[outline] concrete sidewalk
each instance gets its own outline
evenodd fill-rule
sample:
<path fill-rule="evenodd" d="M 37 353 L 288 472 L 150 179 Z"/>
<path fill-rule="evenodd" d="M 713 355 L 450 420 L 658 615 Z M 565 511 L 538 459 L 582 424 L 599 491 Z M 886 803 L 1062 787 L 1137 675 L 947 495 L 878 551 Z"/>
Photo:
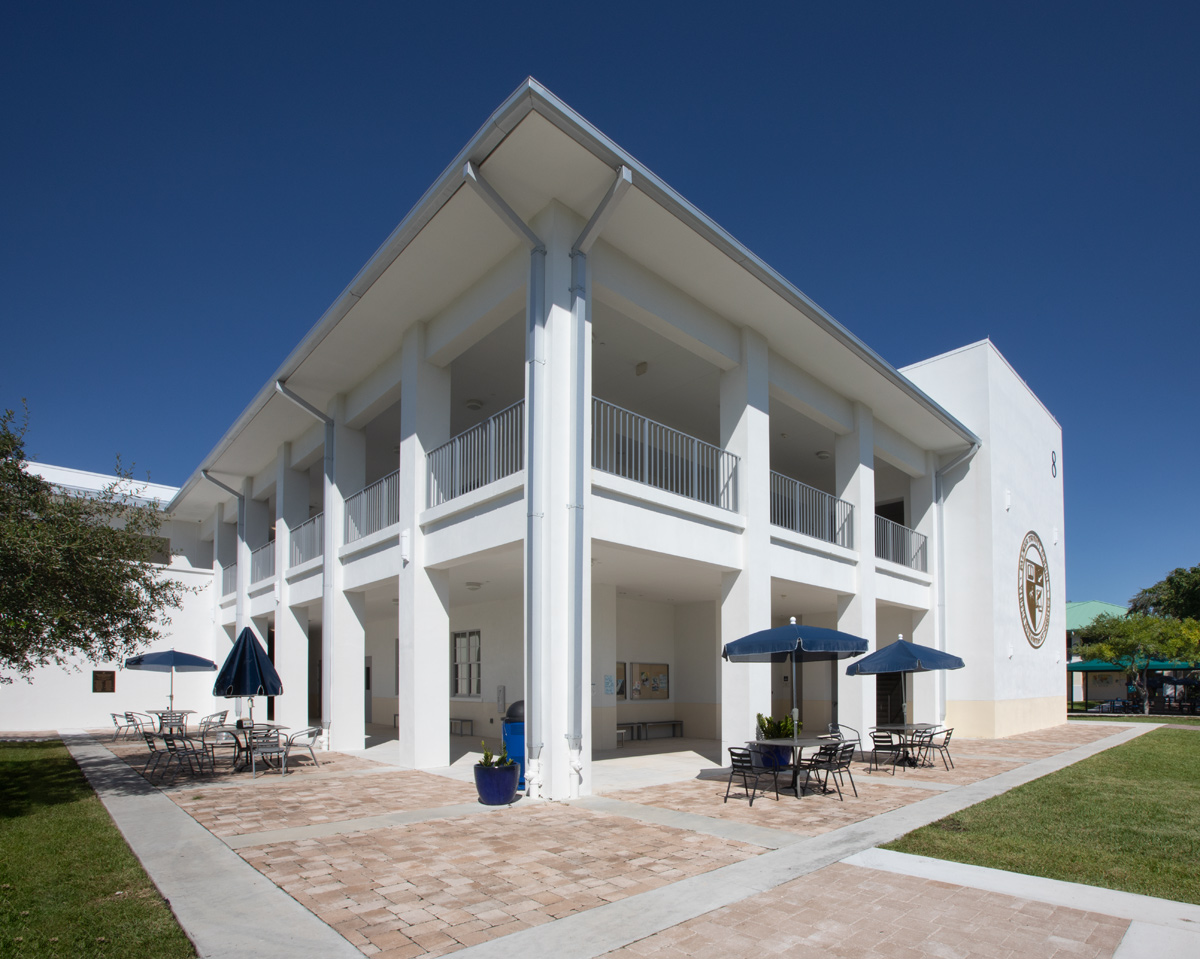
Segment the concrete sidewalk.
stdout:
<path fill-rule="evenodd" d="M 741 955 L 748 944 L 729 940 L 729 929 L 778 928 L 783 915 L 799 917 L 767 951 L 798 955 L 819 947 L 834 954 L 852 942 L 861 954 L 907 956 L 912 941 L 925 941 L 929 954 L 997 956 L 1068 955 L 1124 959 L 1199 954 L 1200 907 L 889 853 L 873 848 L 909 831 L 1157 728 L 1106 724 L 1091 732 L 1061 726 L 1059 734 L 963 743 L 959 768 L 867 778 L 860 798 L 724 803 L 713 779 L 679 780 L 672 769 L 661 787 L 648 786 L 643 771 L 615 780 L 637 788 L 560 804 L 522 802 L 497 810 L 477 805 L 467 784 L 412 770 L 347 768 L 284 779 L 157 790 L 90 736 L 72 730 L 64 739 L 203 956 L 271 955 L 416 957 L 425 954 L 586 959 L 601 955 L 720 956 Z"/>

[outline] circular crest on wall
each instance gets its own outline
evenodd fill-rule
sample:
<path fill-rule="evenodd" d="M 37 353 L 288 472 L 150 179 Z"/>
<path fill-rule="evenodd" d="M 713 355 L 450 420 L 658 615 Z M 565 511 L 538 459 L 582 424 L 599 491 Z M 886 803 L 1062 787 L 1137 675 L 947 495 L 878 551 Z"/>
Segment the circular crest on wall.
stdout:
<path fill-rule="evenodd" d="M 1051 592 L 1047 558 L 1042 542 L 1036 532 L 1030 531 L 1025 536 L 1021 546 L 1018 564 L 1018 598 L 1024 630 L 1029 643 L 1036 648 L 1041 647 L 1047 636 L 1050 614 Z"/>

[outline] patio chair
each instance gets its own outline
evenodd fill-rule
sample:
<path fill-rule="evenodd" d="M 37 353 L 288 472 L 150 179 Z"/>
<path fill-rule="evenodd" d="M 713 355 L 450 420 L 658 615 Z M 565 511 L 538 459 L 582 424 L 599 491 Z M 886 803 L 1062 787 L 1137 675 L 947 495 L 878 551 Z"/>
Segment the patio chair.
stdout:
<path fill-rule="evenodd" d="M 728 747 L 731 759 L 730 775 L 724 800 L 727 804 L 734 777 L 740 778 L 751 808 L 755 797 L 759 780 L 770 775 L 775 783 L 776 798 L 778 802 L 777 769 L 769 769 L 763 766 L 755 767 L 750 749 L 735 747 Z"/>
<path fill-rule="evenodd" d="M 152 778 L 160 762 L 165 758 L 169 759 L 169 755 L 164 750 L 160 750 L 154 733 L 142 727 L 141 732 L 147 745 L 149 753 L 141 771 L 141 775 Z"/>
<path fill-rule="evenodd" d="M 168 754 L 168 762 L 163 771 L 164 776 L 173 761 L 176 765 L 178 771 L 182 771 L 183 765 L 187 765 L 189 774 L 194 776 L 203 774 L 206 754 L 203 748 L 198 747 L 197 743 L 185 736 L 169 733 L 162 733 L 161 737 Z"/>
<path fill-rule="evenodd" d="M 229 710 L 222 710 L 222 711 L 204 716 L 199 720 L 199 731 L 202 736 L 210 728 L 214 726 L 219 726 L 224 724 Z"/>
<path fill-rule="evenodd" d="M 285 744 L 283 762 L 285 770 L 291 752 L 293 748 L 299 751 L 307 749 L 315 765 L 321 765 L 315 756 L 314 745 L 321 733 L 321 727 L 308 727 L 288 736 Z"/>
<path fill-rule="evenodd" d="M 256 763 L 260 758 L 267 769 L 271 768 L 271 759 L 277 759 L 281 761 L 281 775 L 286 775 L 286 757 L 285 746 L 280 741 L 278 729 L 266 727 L 253 727 L 246 730 L 247 739 L 245 749 L 250 755 L 252 771 L 252 778 L 256 778 Z"/>
<path fill-rule="evenodd" d="M 920 767 L 933 765 L 928 758 L 933 738 L 935 734 L 935 728 L 913 731 L 909 744 L 910 764 Z"/>
<path fill-rule="evenodd" d="M 902 742 L 897 741 L 890 731 L 871 730 L 870 735 L 872 743 L 869 771 L 874 768 L 881 768 L 879 761 L 880 754 L 891 755 L 892 774 L 894 775 L 896 766 L 903 754 L 904 746 Z"/>
<path fill-rule="evenodd" d="M 242 746 L 236 734 L 230 730 L 219 725 L 210 725 L 202 728 L 200 738 L 201 745 L 208 757 L 210 763 L 215 773 L 216 758 L 218 749 L 232 749 L 232 756 L 230 762 L 231 768 L 237 765 L 239 756 L 242 751 Z"/>
<path fill-rule="evenodd" d="M 136 720 L 131 718 L 132 713 L 110 713 L 115 728 L 111 741 L 115 741 L 120 738 L 128 738 L 131 731 L 140 731 L 140 726 Z"/>
<path fill-rule="evenodd" d="M 844 724 L 836 723 L 828 723 L 828 730 L 829 734 L 844 742 L 853 742 L 857 750 L 861 750 L 861 736 L 857 730 Z"/>
<path fill-rule="evenodd" d="M 935 751 L 941 754 L 944 767 L 949 760 L 947 769 L 954 768 L 953 760 L 949 752 L 949 743 L 954 730 L 953 727 L 941 730 L 932 733 L 927 746 L 927 752 L 931 753 Z"/>
<path fill-rule="evenodd" d="M 839 800 L 844 801 L 842 791 L 843 775 L 848 776 L 856 798 L 857 790 L 850 767 L 856 750 L 856 743 L 852 741 L 840 741 L 836 744 L 820 747 L 818 753 L 803 763 L 801 768 L 808 770 L 811 775 L 820 782 L 823 792 L 829 792 L 828 783 L 832 779 L 838 792 Z"/>
<path fill-rule="evenodd" d="M 179 711 L 165 711 L 160 714 L 161 717 L 159 726 L 161 733 L 175 733 L 182 735 L 186 735 L 186 714 Z"/>

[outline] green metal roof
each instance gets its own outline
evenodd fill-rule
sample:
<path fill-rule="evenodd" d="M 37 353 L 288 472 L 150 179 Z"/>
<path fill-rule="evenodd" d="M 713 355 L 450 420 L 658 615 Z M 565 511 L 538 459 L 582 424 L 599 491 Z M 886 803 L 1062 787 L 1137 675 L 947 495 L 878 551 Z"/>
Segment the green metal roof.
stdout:
<path fill-rule="evenodd" d="M 1091 660 L 1071 663 L 1067 666 L 1068 672 L 1119 671 L 1124 671 L 1128 664 L 1128 658 L 1124 657 L 1116 663 L 1099 660 Z M 1196 664 L 1181 662 L 1150 660 L 1146 667 L 1153 671 L 1165 671 L 1169 670 L 1182 671 L 1195 668 Z"/>
<path fill-rule="evenodd" d="M 1083 628 L 1093 622 L 1098 616 L 1105 614 L 1122 617 L 1126 615 L 1127 611 L 1126 607 L 1100 601 L 1085 601 L 1081 602 L 1067 602 L 1066 607 L 1066 628 L 1069 632 Z"/>

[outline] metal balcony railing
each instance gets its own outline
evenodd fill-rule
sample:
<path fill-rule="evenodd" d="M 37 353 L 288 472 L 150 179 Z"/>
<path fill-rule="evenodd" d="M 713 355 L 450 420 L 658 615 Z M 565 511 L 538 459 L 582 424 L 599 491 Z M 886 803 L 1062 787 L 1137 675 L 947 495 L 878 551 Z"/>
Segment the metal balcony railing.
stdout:
<path fill-rule="evenodd" d="M 524 401 L 521 400 L 447 442 L 427 454 L 428 484 L 427 506 L 434 507 L 524 468 Z"/>
<path fill-rule="evenodd" d="M 275 542 L 271 541 L 251 552 L 251 561 L 250 568 L 251 572 L 250 581 L 252 586 L 275 575 Z"/>
<path fill-rule="evenodd" d="M 359 539 L 399 522 L 399 472 L 398 470 L 349 497 L 345 503 L 344 532 L 344 543 L 349 544 Z"/>
<path fill-rule="evenodd" d="M 223 596 L 233 593 L 236 589 L 237 573 L 237 565 L 234 563 L 227 566 L 222 567 L 221 583 L 222 593 Z"/>
<path fill-rule="evenodd" d="M 290 538 L 290 560 L 289 565 L 294 567 L 324 554 L 323 513 L 318 513 L 291 531 Z"/>
<path fill-rule="evenodd" d="M 597 398 L 593 398 L 592 464 L 594 468 L 730 511 L 737 511 L 737 456 L 718 447 Z"/>
<path fill-rule="evenodd" d="M 877 557 L 923 572 L 928 572 L 927 537 L 916 531 L 876 515 L 875 520 L 875 552 Z"/>
<path fill-rule="evenodd" d="M 770 522 L 777 526 L 847 548 L 853 549 L 853 508 L 850 503 L 779 473 L 770 472 Z"/>

